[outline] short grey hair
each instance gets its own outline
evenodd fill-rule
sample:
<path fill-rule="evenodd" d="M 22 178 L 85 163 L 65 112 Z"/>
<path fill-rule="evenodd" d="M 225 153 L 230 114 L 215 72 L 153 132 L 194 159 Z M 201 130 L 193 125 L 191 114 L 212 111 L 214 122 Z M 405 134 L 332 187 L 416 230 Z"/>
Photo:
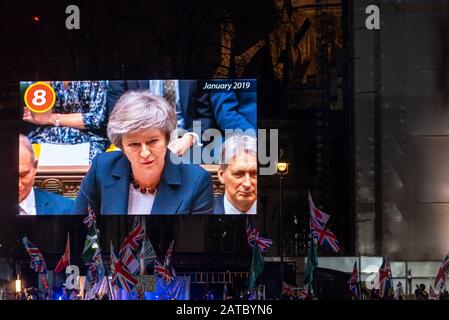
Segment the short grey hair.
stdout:
<path fill-rule="evenodd" d="M 160 129 L 165 135 L 168 143 L 170 139 L 170 134 L 176 127 L 177 123 L 175 109 L 164 98 L 152 94 L 147 91 L 127 91 L 119 99 L 110 115 L 107 130 L 108 137 L 113 144 L 122 149 L 122 139 L 123 135 L 145 129 Z"/>
<path fill-rule="evenodd" d="M 233 135 L 226 139 L 221 147 L 220 152 L 220 168 L 224 171 L 233 158 L 239 154 L 245 152 L 249 154 L 257 156 L 257 140 L 255 137 L 239 133 Z"/>
<path fill-rule="evenodd" d="M 19 145 L 23 146 L 24 148 L 30 152 L 31 156 L 31 160 L 34 166 L 37 164 L 34 150 L 31 143 L 27 137 L 23 134 L 19 134 Z"/>

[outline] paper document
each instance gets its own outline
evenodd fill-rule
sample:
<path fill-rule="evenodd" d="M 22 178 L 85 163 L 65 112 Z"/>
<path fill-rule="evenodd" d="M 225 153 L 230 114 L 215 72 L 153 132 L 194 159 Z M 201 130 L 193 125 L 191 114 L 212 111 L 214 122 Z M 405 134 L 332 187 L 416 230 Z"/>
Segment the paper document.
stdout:
<path fill-rule="evenodd" d="M 85 143 L 72 145 L 64 144 L 51 144 L 43 143 L 40 147 L 39 163 L 37 164 L 40 166 L 78 166 L 89 165 L 89 151 L 90 147 L 89 143 Z"/>

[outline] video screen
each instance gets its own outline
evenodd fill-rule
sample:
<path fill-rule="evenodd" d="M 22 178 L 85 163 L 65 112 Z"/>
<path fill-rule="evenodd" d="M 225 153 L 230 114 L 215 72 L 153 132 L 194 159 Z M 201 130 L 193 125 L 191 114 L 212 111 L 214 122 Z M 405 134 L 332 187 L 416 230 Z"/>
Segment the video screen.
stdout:
<path fill-rule="evenodd" d="M 257 214 L 257 83 L 256 79 L 150 80 L 134 80 L 32 81 L 20 81 L 21 121 L 19 143 L 19 216 L 50 215 L 87 215 L 92 212 L 99 215 L 167 215 L 208 214 L 228 215 Z"/>

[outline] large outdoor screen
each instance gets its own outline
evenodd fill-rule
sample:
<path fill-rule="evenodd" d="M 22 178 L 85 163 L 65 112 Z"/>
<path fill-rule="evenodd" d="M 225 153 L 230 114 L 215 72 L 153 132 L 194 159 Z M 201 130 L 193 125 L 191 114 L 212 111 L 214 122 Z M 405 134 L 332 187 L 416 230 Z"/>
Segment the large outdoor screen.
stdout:
<path fill-rule="evenodd" d="M 145 215 L 213 214 L 241 215 L 257 213 L 257 81 L 253 79 L 230 79 L 188 80 L 167 79 L 163 80 L 134 80 L 32 81 L 20 81 L 21 120 L 19 158 L 19 216 L 47 215 Z"/>

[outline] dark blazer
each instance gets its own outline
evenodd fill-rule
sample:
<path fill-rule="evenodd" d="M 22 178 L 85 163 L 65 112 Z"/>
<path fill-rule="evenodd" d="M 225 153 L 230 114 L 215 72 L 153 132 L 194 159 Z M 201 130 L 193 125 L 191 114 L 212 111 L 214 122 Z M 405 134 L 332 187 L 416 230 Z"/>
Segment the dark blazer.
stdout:
<path fill-rule="evenodd" d="M 198 84 L 196 80 L 179 80 L 179 88 L 180 104 L 183 115 L 186 130 L 191 131 L 193 130 L 193 120 L 201 120 L 201 130 L 204 131 L 204 130 L 212 127 L 213 116 L 207 94 L 201 93 L 198 88 Z M 110 114 L 121 95 L 129 90 L 149 90 L 149 80 L 129 80 L 125 81 L 109 81 L 107 96 L 107 104 L 108 114 Z"/>
<path fill-rule="evenodd" d="M 220 130 L 224 131 L 226 129 L 240 129 L 244 131 L 248 129 L 257 130 L 257 96 L 256 92 L 237 92 L 231 91 L 229 92 L 216 92 L 210 94 L 210 99 L 215 118 Z"/>
<path fill-rule="evenodd" d="M 81 214 L 86 215 L 88 211 L 88 201 L 96 214 L 109 215 L 126 215 L 128 210 L 129 187 L 131 171 L 131 166 L 129 161 L 121 151 L 101 153 L 94 159 L 88 172 L 84 178 L 73 208 L 72 214 Z M 200 166 L 191 164 L 173 164 L 170 159 L 171 152 L 167 151 L 163 173 L 155 197 L 151 214 L 212 214 L 214 205 L 211 175 Z"/>
<path fill-rule="evenodd" d="M 224 205 L 224 195 L 219 195 L 215 196 L 215 207 L 213 213 L 216 214 L 225 214 Z"/>
<path fill-rule="evenodd" d="M 45 191 L 35 188 L 34 189 L 35 194 L 36 214 L 39 215 L 66 215 L 71 213 L 74 201 L 70 199 L 60 195 L 50 192 Z"/>

